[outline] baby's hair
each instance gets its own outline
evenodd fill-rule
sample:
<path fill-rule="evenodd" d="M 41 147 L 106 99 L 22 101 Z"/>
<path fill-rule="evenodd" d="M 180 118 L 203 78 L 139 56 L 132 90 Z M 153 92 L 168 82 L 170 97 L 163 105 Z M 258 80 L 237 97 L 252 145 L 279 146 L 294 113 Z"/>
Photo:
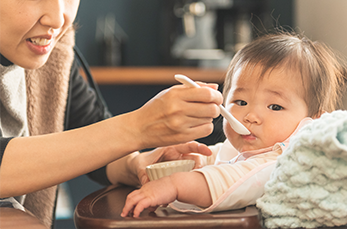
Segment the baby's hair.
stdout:
<path fill-rule="evenodd" d="M 344 88 L 343 86 L 346 80 L 346 63 L 341 56 L 334 52 L 324 44 L 320 42 L 313 42 L 305 36 L 292 32 L 278 31 L 275 33 L 267 34 L 260 37 L 248 44 L 236 53 L 229 66 L 224 85 L 223 94 L 226 99 L 230 90 L 233 76 L 238 69 L 242 67 L 253 68 L 259 65 L 262 69 L 260 80 L 268 70 L 270 71 L 275 68 L 281 68 L 295 72 L 300 74 L 305 90 L 305 101 L 308 107 L 308 116 L 312 117 L 319 114 L 323 111 L 331 112 L 337 108 L 341 101 L 340 100 Z"/>

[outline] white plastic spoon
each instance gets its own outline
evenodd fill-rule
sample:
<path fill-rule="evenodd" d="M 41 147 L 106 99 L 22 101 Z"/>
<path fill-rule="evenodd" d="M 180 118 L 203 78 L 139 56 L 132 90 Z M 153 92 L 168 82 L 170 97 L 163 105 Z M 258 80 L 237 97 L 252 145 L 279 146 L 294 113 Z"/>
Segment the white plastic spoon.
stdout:
<path fill-rule="evenodd" d="M 249 135 L 250 133 L 251 132 L 234 117 L 222 106 L 224 105 L 219 105 L 221 114 L 224 116 L 232 128 L 238 133 L 242 135 Z M 187 86 L 190 86 L 198 88 L 200 87 L 198 84 L 186 76 L 181 74 L 176 74 L 175 77 L 176 80 Z"/>

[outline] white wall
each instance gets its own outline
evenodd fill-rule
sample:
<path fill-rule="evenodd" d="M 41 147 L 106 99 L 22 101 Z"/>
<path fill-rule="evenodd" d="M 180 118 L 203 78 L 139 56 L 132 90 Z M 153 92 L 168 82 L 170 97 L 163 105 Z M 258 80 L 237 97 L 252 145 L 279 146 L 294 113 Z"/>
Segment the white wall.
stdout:
<path fill-rule="evenodd" d="M 294 15 L 295 24 L 310 38 L 314 40 L 320 40 L 328 44 L 333 48 L 338 50 L 347 56 L 347 0 L 296 0 L 295 3 L 295 17 Z"/>
<path fill-rule="evenodd" d="M 295 8 L 294 23 L 299 31 L 303 31 L 306 36 L 313 40 L 317 40 L 321 41 L 325 43 L 334 49 L 338 51 L 347 57 L 347 0 L 295 0 Z M 344 100 L 345 108 L 347 108 L 347 94 Z"/>

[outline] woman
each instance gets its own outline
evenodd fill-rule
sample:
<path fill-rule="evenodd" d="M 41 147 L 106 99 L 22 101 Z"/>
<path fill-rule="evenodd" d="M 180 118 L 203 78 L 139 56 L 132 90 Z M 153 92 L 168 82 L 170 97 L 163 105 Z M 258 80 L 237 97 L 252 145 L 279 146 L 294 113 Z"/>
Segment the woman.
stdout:
<path fill-rule="evenodd" d="M 51 225 L 54 203 L 56 196 L 56 185 L 83 174 L 93 172 L 89 175 L 104 184 L 119 183 L 138 185 L 145 182 L 144 169 L 145 165 L 157 161 L 181 158 L 183 153 L 196 152 L 209 155 L 209 150 L 204 146 L 193 142 L 187 146 L 177 146 L 165 150 L 158 149 L 148 154 L 138 155 L 137 150 L 186 142 L 211 134 L 213 128 L 212 119 L 219 115 L 218 105 L 222 103 L 222 95 L 216 90 L 216 85 L 205 85 L 201 88 L 187 88 L 183 86 L 175 86 L 160 93 L 138 110 L 111 118 L 107 110 L 96 101 L 95 93 L 88 88 L 78 73 L 78 68 L 74 60 L 74 31 L 72 27 L 80 0 L 0 0 L 0 51 L 1 55 L 0 76 L 0 158 L 1 162 L 0 179 L 0 198 L 7 198 L 11 201 L 15 201 L 13 197 L 43 222 L 47 226 Z"/>

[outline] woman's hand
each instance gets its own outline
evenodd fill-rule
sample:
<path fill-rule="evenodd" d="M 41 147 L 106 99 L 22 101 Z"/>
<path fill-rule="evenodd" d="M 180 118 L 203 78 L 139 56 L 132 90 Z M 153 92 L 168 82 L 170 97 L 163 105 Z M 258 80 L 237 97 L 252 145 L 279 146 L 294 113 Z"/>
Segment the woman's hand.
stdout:
<path fill-rule="evenodd" d="M 137 174 L 137 176 L 142 186 L 149 181 L 146 171 L 146 166 L 156 163 L 161 162 L 175 160 L 190 159 L 195 161 L 195 165 L 194 169 L 203 167 L 202 155 L 206 156 L 210 156 L 212 153 L 210 149 L 205 145 L 194 141 L 186 143 L 167 147 L 161 147 L 149 152 L 141 153 L 134 157 L 132 159 L 129 163 L 130 170 L 133 174 Z"/>
<path fill-rule="evenodd" d="M 182 85 L 177 85 L 163 91 L 156 96 L 139 109 L 129 114 L 130 119 L 126 122 L 130 124 L 129 129 L 140 145 L 142 149 L 155 147 L 172 145 L 191 141 L 211 134 L 213 130 L 213 118 L 218 117 L 220 113 L 219 106 L 223 100 L 221 93 L 217 90 L 217 85 L 213 84 L 200 84 L 202 88 L 193 88 Z"/>
<path fill-rule="evenodd" d="M 213 129 L 213 118 L 218 117 L 220 113 L 219 106 L 222 102 L 222 96 L 220 92 L 216 90 L 219 85 L 213 84 L 204 84 L 200 83 L 201 88 L 192 88 L 182 85 L 175 86 L 163 91 L 156 96 L 139 109 L 132 112 L 114 117 L 109 123 L 106 119 L 105 125 L 105 129 L 111 129 L 116 133 L 104 141 L 104 145 L 110 145 L 115 148 L 114 152 L 118 152 L 117 147 L 121 150 L 134 151 L 142 149 L 167 146 L 171 147 L 159 148 L 149 153 L 140 154 L 136 153 L 123 157 L 111 163 L 107 167 L 107 175 L 110 181 L 114 184 L 125 184 L 135 186 L 142 185 L 148 182 L 148 178 L 145 169 L 147 165 L 162 161 L 189 158 L 194 159 L 197 167 L 201 166 L 201 157 L 192 154 L 186 155 L 193 152 L 205 155 L 210 155 L 211 151 L 204 145 L 196 143 L 190 143 L 183 145 L 177 146 L 176 144 L 188 142 L 209 135 Z M 172 147 L 169 145 L 176 145 Z"/>

